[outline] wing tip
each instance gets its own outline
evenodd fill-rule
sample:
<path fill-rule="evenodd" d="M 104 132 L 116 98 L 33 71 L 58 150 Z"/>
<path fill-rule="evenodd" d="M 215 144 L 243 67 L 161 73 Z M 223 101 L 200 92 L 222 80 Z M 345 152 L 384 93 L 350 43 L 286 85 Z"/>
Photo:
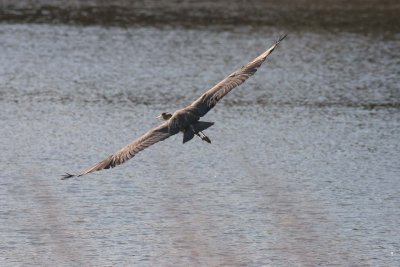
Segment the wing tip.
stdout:
<path fill-rule="evenodd" d="M 75 177 L 78 175 L 68 173 L 66 172 L 63 176 L 62 174 L 61 180 L 64 180 Z"/>
<path fill-rule="evenodd" d="M 266 51 L 263 55 L 264 57 L 264 59 L 271 53 L 275 50 L 275 48 L 279 45 L 281 41 L 285 39 L 287 36 L 287 34 L 285 33 L 281 35 L 280 35 L 279 39 L 273 44 L 271 48 Z"/>
<path fill-rule="evenodd" d="M 277 44 L 278 44 L 287 37 L 287 34 L 285 33 L 281 35 L 276 43 Z"/>

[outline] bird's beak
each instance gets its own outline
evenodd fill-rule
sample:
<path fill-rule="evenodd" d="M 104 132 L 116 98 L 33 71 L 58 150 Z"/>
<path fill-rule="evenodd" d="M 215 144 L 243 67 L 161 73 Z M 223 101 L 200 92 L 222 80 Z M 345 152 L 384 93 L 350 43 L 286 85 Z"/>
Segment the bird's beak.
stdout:
<path fill-rule="evenodd" d="M 160 115 L 154 118 L 157 118 L 155 119 L 162 120 L 162 115 Z"/>

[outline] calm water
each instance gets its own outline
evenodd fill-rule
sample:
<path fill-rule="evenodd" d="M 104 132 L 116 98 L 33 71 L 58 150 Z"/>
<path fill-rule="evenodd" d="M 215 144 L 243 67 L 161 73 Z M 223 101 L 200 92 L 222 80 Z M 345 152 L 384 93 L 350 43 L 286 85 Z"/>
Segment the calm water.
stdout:
<path fill-rule="evenodd" d="M 282 32 L 279 28 L 246 26 L 233 29 L 136 26 L 118 27 L 2 23 L 0 27 L 0 150 L 2 154 L 0 165 L 0 266 L 346 266 L 396 266 L 400 260 L 400 84 L 400 36 L 343 32 L 307 31 L 288 32 L 289 36 L 254 77 L 223 99 L 204 120 L 217 122 L 207 133 L 213 142 L 211 146 L 198 140 L 182 145 L 182 136 L 175 136 L 144 151 L 127 163 L 117 168 L 66 181 L 59 180 L 62 173 L 79 171 L 98 161 L 159 123 L 153 118 L 164 111 L 173 111 L 190 103 L 205 90 L 270 46 Z"/>

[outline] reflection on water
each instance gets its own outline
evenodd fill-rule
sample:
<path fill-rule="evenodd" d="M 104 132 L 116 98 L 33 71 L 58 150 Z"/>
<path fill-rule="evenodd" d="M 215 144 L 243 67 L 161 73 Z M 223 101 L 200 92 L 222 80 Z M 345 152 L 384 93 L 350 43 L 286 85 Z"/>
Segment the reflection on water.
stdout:
<path fill-rule="evenodd" d="M 142 27 L 116 28 L 1 24 L 0 29 L 0 149 L 3 155 L 0 165 L 0 265 L 9 266 L 31 265 L 74 266 L 305 266 L 329 265 L 350 266 L 395 266 L 399 259 L 400 188 L 398 184 L 400 151 L 399 74 L 399 36 L 393 35 L 391 39 L 351 33 L 292 33 L 253 78 L 231 93 L 207 115 L 207 120 L 217 123 L 206 132 L 214 142 L 211 146 L 197 140 L 181 145 L 181 136 L 175 136 L 146 150 L 126 164 L 114 169 L 67 181 L 58 180 L 63 172 L 80 170 L 108 155 L 158 123 L 153 117 L 164 111 L 172 111 L 189 103 L 210 86 L 269 46 L 281 34 L 278 29 L 269 27 L 253 28 L 245 26 L 234 30 L 211 31 L 204 29 L 187 29 Z"/>

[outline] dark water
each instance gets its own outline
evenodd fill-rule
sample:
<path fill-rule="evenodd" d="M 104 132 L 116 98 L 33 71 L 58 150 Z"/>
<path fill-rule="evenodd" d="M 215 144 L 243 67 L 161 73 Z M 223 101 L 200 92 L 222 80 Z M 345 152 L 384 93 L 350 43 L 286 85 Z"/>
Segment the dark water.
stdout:
<path fill-rule="evenodd" d="M 41 23 L 87 25 L 120 26 L 143 25 L 184 27 L 195 28 L 204 26 L 208 29 L 216 26 L 230 29 L 248 25 L 257 29 L 261 26 L 272 26 L 292 31 L 325 30 L 337 32 L 343 31 L 361 32 L 365 34 L 377 33 L 387 35 L 400 32 L 400 5 L 398 0 L 248 0 L 244 1 L 210 0 L 199 1 L 195 0 L 170 0 L 166 1 L 144 0 L 137 1 L 125 0 L 106 1 L 102 0 L 32 0 L 1 0 L 0 20 L 9 22 L 28 23 Z"/>
<path fill-rule="evenodd" d="M 295 31 L 282 27 L 245 25 L 233 28 L 215 26 L 188 27 L 138 25 L 118 26 L 98 26 L 4 23 L 0 24 L 0 149 L 2 156 L 0 163 L 0 266 L 319 266 L 396 266 L 400 260 L 400 167 L 400 44 L 400 33 L 368 34 L 343 30 L 336 32 L 322 29 Z M 127 163 L 114 169 L 67 181 L 58 180 L 61 174 L 81 170 L 109 155 L 158 123 L 154 117 L 164 111 L 173 111 L 190 103 L 205 90 L 270 46 L 284 30 L 290 35 L 252 78 L 223 99 L 204 120 L 217 122 L 207 132 L 213 143 L 209 145 L 197 140 L 181 145 L 181 136 L 175 136 L 144 151 Z"/>

